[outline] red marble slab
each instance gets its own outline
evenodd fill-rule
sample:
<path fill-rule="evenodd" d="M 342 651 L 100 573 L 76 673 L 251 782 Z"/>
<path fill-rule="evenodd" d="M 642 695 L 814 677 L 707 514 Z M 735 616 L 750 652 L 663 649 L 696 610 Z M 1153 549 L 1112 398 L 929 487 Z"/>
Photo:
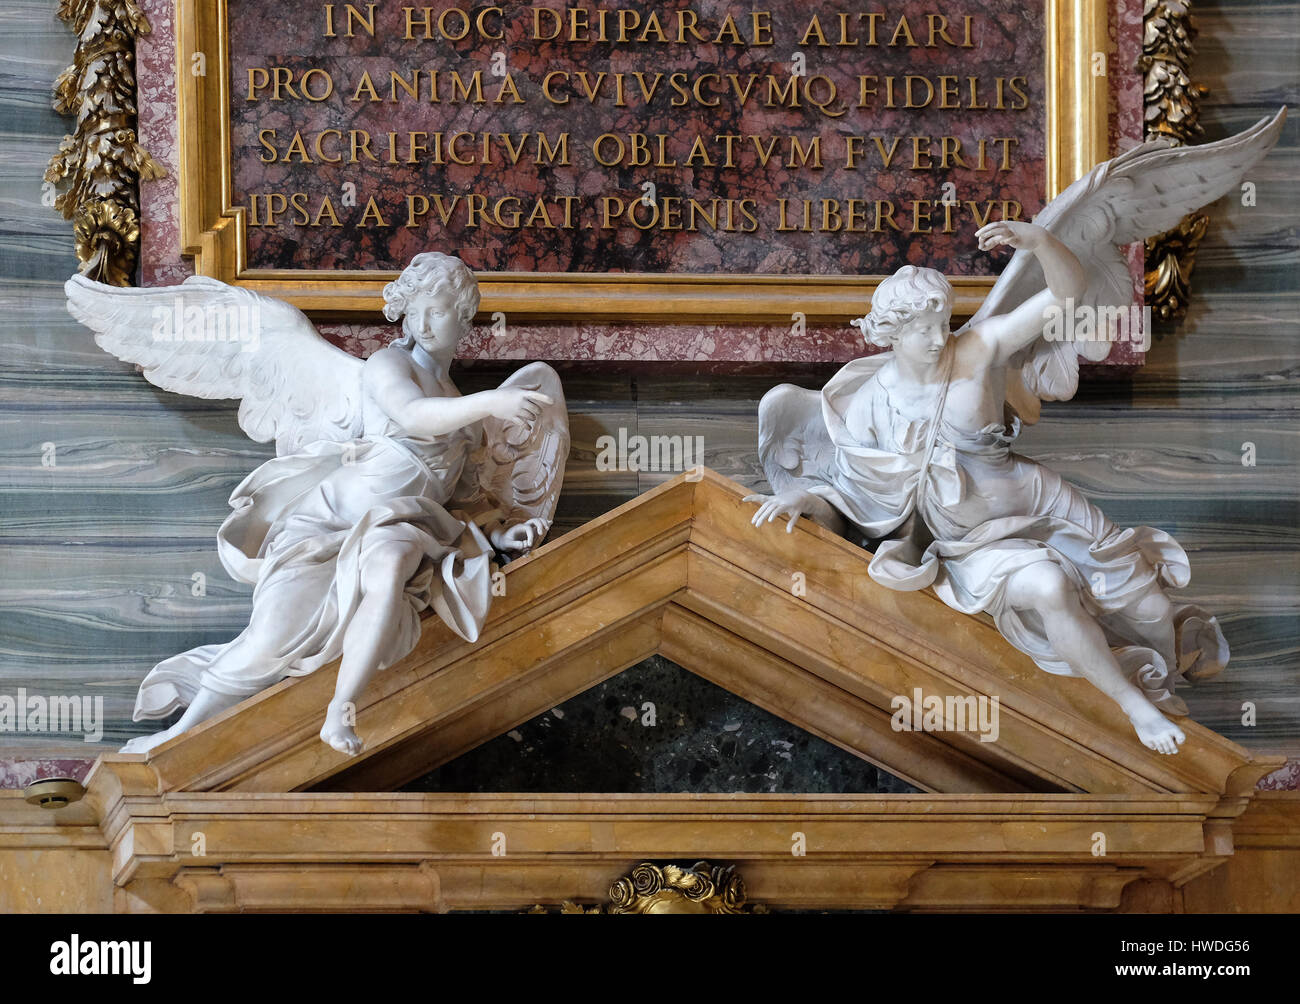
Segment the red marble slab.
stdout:
<path fill-rule="evenodd" d="M 254 269 L 398 269 L 425 245 L 448 249 L 479 271 L 587 273 L 882 274 L 922 261 L 953 275 L 990 275 L 997 263 L 973 245 L 974 220 L 1045 187 L 1045 67 L 1030 40 L 1045 36 L 1045 8 L 1009 0 L 988 0 L 936 20 L 930 0 L 909 0 L 863 25 L 852 0 L 823 0 L 815 6 L 777 5 L 757 18 L 738 0 L 619 0 L 618 18 L 656 19 L 668 35 L 621 35 L 611 22 L 602 42 L 594 21 L 575 41 L 548 39 L 569 5 L 563 0 L 510 6 L 483 26 L 501 40 L 406 37 L 405 5 L 378 4 L 373 25 L 345 36 L 342 7 L 328 39 L 323 8 L 290 20 L 260 0 L 229 0 L 233 201 L 251 208 L 247 258 Z M 455 36 L 468 28 L 455 0 L 436 0 L 421 9 Z M 674 43 L 673 12 L 693 10 L 702 34 L 727 41 Z M 534 163 L 539 133 L 565 146 L 567 164 Z M 457 100 L 456 79 L 475 79 L 481 101 Z M 326 196 L 329 204 L 344 226 L 313 225 Z M 339 193 L 348 182 L 356 186 L 355 206 L 341 207 Z M 510 225 L 533 212 L 548 228 Z M 270 210 L 300 192 L 302 209 Z M 428 201 L 448 199 L 446 223 Z M 484 213 L 471 212 L 468 192 L 483 200 Z M 502 134 L 524 151 L 516 164 Z M 499 58 L 504 77 L 492 76 L 488 58 Z M 847 232 L 852 205 L 860 232 Z M 806 75 L 792 76 L 796 51 Z M 949 183 L 951 206 L 936 206 Z"/>
<path fill-rule="evenodd" d="M 0 759 L 0 789 L 22 789 L 39 780 L 68 779 L 83 782 L 95 761 L 96 757 L 35 757 L 29 758 L 7 757 Z"/>

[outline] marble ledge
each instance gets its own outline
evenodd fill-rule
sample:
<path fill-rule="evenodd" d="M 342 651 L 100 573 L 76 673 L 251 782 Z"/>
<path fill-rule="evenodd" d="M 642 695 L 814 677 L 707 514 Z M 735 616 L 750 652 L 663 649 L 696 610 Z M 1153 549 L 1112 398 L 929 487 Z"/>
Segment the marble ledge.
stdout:
<path fill-rule="evenodd" d="M 97 758 L 91 757 L 7 758 L 0 755 L 0 790 L 11 789 L 22 789 L 38 780 L 54 778 L 69 778 L 80 782 L 84 780 Z M 1262 779 L 1257 785 L 1257 791 L 1300 791 L 1300 759 L 1289 759 L 1285 765 Z"/>

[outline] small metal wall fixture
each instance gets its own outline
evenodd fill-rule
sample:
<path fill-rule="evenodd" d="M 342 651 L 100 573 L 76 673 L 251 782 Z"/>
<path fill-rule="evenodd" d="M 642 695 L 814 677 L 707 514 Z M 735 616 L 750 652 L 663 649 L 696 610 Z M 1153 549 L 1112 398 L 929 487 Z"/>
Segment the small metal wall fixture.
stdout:
<path fill-rule="evenodd" d="M 71 778 L 47 778 L 33 782 L 24 789 L 24 797 L 27 802 L 47 809 L 57 809 L 79 800 L 84 796 L 85 790 L 81 783 Z"/>

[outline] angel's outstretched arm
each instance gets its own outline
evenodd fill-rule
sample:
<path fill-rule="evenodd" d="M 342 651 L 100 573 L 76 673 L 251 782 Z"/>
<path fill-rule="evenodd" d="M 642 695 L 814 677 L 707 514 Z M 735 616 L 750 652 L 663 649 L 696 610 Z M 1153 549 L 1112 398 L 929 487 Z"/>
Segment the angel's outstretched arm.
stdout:
<path fill-rule="evenodd" d="M 427 395 L 400 360 L 395 350 L 383 349 L 367 360 L 363 375 L 365 389 L 390 418 L 411 434 L 428 437 L 439 436 L 492 416 L 524 425 L 536 421 L 542 405 L 552 404 L 551 398 L 537 390 L 517 387 L 504 387 L 459 397 L 431 397 Z"/>
<path fill-rule="evenodd" d="M 1003 245 L 1032 252 L 1036 256 L 1048 286 L 1008 313 L 983 319 L 972 326 L 972 333 L 989 345 L 994 353 L 996 362 L 1005 363 L 1016 353 L 1044 335 L 1047 310 L 1083 296 L 1087 287 L 1087 273 L 1082 264 L 1070 250 L 1041 226 L 1015 221 L 1000 221 L 983 226 L 976 233 L 981 251 Z"/>

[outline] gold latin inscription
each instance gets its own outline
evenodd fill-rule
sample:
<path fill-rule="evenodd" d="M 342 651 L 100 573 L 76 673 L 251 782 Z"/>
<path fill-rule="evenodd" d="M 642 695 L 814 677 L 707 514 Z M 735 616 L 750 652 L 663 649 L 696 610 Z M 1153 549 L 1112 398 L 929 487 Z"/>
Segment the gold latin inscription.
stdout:
<path fill-rule="evenodd" d="M 374 58 L 241 66 L 236 102 L 274 105 L 277 113 L 246 134 L 260 164 L 294 170 L 283 189 L 264 182 L 245 198 L 252 227 L 544 231 L 584 229 L 724 233 L 954 233 L 959 227 L 1022 214 L 1015 201 L 988 198 L 987 180 L 1018 168 L 1021 142 L 1011 116 L 1035 113 L 1034 74 L 979 60 L 987 15 L 977 10 L 818 12 L 775 18 L 772 10 L 702 12 L 644 5 L 633 7 L 323 3 L 317 33 L 354 53 L 369 40 L 420 44 L 420 56 L 402 48 L 402 66 Z M 701 56 L 689 70 L 635 64 L 636 54 L 661 51 L 686 46 Z M 377 189 L 367 180 L 385 169 L 432 168 L 432 182 Z M 737 193 L 717 171 L 739 178 L 770 172 L 779 180 L 762 198 Z M 506 185 L 475 185 L 465 167 L 546 179 L 543 184 Z M 556 50 L 572 49 L 574 57 L 530 66 L 514 47 L 521 40 Z M 882 179 L 928 179 L 926 193 L 882 199 Z M 578 58 L 594 45 L 631 50 L 632 58 L 596 61 Z M 281 111 L 294 104 L 331 110 L 301 125 Z M 779 189 L 797 177 L 822 188 L 815 199 Z M 580 172 L 582 195 L 554 185 L 562 168 Z M 927 112 L 926 128 L 906 128 L 907 116 L 876 119 L 883 112 Z M 771 49 L 752 62 L 717 59 L 719 51 Z M 390 105 L 415 109 L 395 129 Z M 324 187 L 311 192 L 303 168 Z M 460 59 L 440 59 L 455 44 Z"/>

